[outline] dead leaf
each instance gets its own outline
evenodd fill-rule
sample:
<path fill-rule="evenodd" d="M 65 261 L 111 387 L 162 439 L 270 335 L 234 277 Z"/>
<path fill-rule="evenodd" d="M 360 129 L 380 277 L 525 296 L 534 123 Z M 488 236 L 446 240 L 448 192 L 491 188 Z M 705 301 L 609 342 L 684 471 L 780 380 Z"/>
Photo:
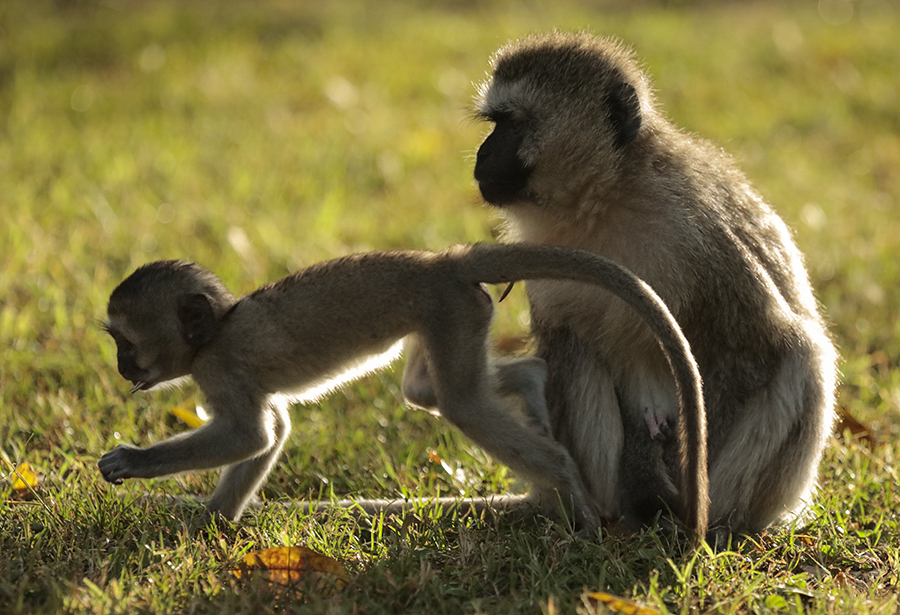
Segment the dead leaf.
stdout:
<path fill-rule="evenodd" d="M 301 599 L 303 590 L 312 590 L 325 597 L 331 596 L 335 591 L 343 588 L 349 581 L 349 576 L 339 562 L 330 557 L 303 546 L 290 546 L 273 548 L 247 553 L 238 567 L 232 571 L 233 575 L 240 579 L 255 573 L 272 585 L 280 592 L 290 592 L 295 599 Z"/>
<path fill-rule="evenodd" d="M 26 498 L 31 496 L 33 492 L 38 486 L 38 478 L 37 473 L 33 470 L 28 462 L 24 462 L 17 465 L 14 469 L 13 473 L 14 479 L 12 485 L 13 489 L 19 498 Z"/>
<path fill-rule="evenodd" d="M 520 353 L 525 351 L 531 341 L 531 337 L 527 335 L 513 336 L 512 334 L 500 337 L 493 342 L 493 347 L 496 352 L 503 355 L 514 354 Z"/>
<path fill-rule="evenodd" d="M 873 439 L 871 430 L 851 415 L 850 411 L 846 408 L 842 406 L 838 408 L 838 419 L 835 426 L 835 433 L 838 435 L 843 435 L 845 431 L 849 430 L 852 435 L 861 441 L 871 444 Z"/>
<path fill-rule="evenodd" d="M 168 411 L 189 427 L 195 429 L 205 424 L 206 420 L 199 415 L 196 404 L 192 401 L 188 401 L 175 406 Z"/>
<path fill-rule="evenodd" d="M 558 611 L 556 607 L 554 598 L 551 594 L 548 599 L 546 609 L 544 609 L 544 615 L 557 615 Z"/>
<path fill-rule="evenodd" d="M 892 368 L 890 358 L 887 352 L 879 350 L 871 353 L 869 356 L 871 363 L 871 367 L 875 369 L 882 378 L 887 378 L 889 375 Z"/>
<path fill-rule="evenodd" d="M 588 599 L 601 602 L 611 611 L 615 613 L 622 613 L 626 615 L 660 615 L 659 611 L 642 606 L 634 602 L 603 592 L 594 592 L 586 595 Z"/>

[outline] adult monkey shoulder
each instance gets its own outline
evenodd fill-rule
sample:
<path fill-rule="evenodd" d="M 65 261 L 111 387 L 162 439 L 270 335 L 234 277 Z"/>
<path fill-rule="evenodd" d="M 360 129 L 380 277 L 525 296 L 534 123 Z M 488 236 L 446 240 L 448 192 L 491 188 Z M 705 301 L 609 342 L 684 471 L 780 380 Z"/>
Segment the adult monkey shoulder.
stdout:
<path fill-rule="evenodd" d="M 493 306 L 480 284 L 548 277 L 602 285 L 624 300 L 644 317 L 665 350 L 678 386 L 680 404 L 702 416 L 699 376 L 687 343 L 664 304 L 643 282 L 614 262 L 590 253 L 564 248 L 528 245 L 460 246 L 439 253 L 402 251 L 361 254 L 316 264 L 237 300 L 213 274 L 189 262 L 159 261 L 138 268 L 112 292 L 107 311 L 107 329 L 117 344 L 118 370 L 138 391 L 191 374 L 208 400 L 214 418 L 200 429 L 146 447 L 120 446 L 102 456 L 98 464 L 105 479 L 116 484 L 127 478 L 146 478 L 192 470 L 225 467 L 208 505 L 211 511 L 237 520 L 277 459 L 290 429 L 289 417 L 276 392 L 306 397 L 310 391 L 333 387 L 381 366 L 397 356 L 392 350 L 400 339 L 409 338 L 411 358 L 404 376 L 404 393 L 416 404 L 434 407 L 479 445 L 567 507 L 584 532 L 595 530 L 598 520 L 568 451 L 547 434 L 543 360 L 528 358 L 491 364 L 486 347 Z M 522 395 L 528 407 L 526 420 L 520 420 L 508 394 Z"/>
<path fill-rule="evenodd" d="M 723 152 L 677 129 L 658 111 L 647 79 L 622 43 L 588 34 L 555 33 L 531 36 L 500 49 L 492 59 L 492 75 L 478 90 L 477 113 L 495 126 L 478 151 L 474 173 L 484 199 L 504 212 L 508 240 L 577 247 L 607 256 L 628 267 L 659 293 L 687 335 L 703 376 L 708 426 L 708 445 L 677 412 L 674 393 L 658 350 L 644 327 L 616 298 L 601 290 L 550 280 L 528 281 L 533 332 L 538 342 L 538 355 L 548 362 L 547 399 L 555 437 L 569 448 L 585 479 L 590 497 L 605 516 L 640 525 L 692 498 L 674 478 L 687 466 L 686 476 L 696 476 L 700 448 L 708 446 L 710 520 L 724 532 L 754 532 L 796 512 L 809 498 L 832 419 L 836 356 L 817 309 L 802 258 L 784 224 Z M 678 439 L 668 436 L 677 419 Z"/>

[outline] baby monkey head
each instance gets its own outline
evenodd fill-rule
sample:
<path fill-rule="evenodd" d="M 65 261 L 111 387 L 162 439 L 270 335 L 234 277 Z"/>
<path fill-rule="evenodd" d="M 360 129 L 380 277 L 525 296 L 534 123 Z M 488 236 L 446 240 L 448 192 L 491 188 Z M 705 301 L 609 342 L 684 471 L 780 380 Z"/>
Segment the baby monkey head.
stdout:
<path fill-rule="evenodd" d="M 234 297 L 215 275 L 192 263 L 181 261 L 158 261 L 140 267 L 120 284 L 112 293 L 109 300 L 105 328 L 117 344 L 118 372 L 134 385 L 132 392 L 149 389 L 158 384 L 190 374 L 192 361 L 197 350 L 212 339 L 218 330 L 219 322 L 235 303 Z"/>

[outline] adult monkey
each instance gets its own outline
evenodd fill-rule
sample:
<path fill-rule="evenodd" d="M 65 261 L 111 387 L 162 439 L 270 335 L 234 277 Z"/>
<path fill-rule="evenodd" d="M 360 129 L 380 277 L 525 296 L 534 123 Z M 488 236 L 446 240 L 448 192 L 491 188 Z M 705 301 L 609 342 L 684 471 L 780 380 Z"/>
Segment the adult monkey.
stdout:
<path fill-rule="evenodd" d="M 478 151 L 474 174 L 483 198 L 504 213 L 506 240 L 576 247 L 604 255 L 632 270 L 662 297 L 687 336 L 703 377 L 708 426 L 710 520 L 721 538 L 732 532 L 756 532 L 797 512 L 809 498 L 832 419 L 836 355 L 820 317 L 801 256 L 786 227 L 724 152 L 675 128 L 657 109 L 648 81 L 631 54 L 620 42 L 586 33 L 555 33 L 533 35 L 500 49 L 492 59 L 492 74 L 479 88 L 476 114 L 495 126 Z M 677 412 L 675 392 L 664 360 L 649 330 L 615 297 L 601 289 L 561 281 L 541 280 L 527 282 L 537 354 L 548 362 L 547 398 L 554 436 L 568 448 L 586 481 L 589 496 L 605 517 L 643 526 L 667 509 L 678 511 L 677 467 L 692 460 L 679 459 L 678 443 L 670 436 Z M 701 434 L 688 433 L 693 450 L 702 445 Z"/>

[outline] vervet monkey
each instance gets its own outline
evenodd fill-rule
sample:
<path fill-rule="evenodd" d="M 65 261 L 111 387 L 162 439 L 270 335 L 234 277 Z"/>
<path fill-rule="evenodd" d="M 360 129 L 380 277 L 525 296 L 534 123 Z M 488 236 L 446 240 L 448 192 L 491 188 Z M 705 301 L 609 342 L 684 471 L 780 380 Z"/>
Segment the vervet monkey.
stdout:
<path fill-rule="evenodd" d="M 674 127 L 657 108 L 648 78 L 622 43 L 587 33 L 536 34 L 501 48 L 492 58 L 492 72 L 476 94 L 476 115 L 494 125 L 477 153 L 474 175 L 484 200 L 503 212 L 506 241 L 576 247 L 609 257 L 634 272 L 660 295 L 686 334 L 702 374 L 708 425 L 710 521 L 721 532 L 756 532 L 797 512 L 810 498 L 823 448 L 832 423 L 836 354 L 818 311 L 803 260 L 787 228 L 723 151 Z M 679 508 L 678 468 L 702 460 L 679 459 L 679 444 L 667 436 L 678 412 L 676 394 L 664 359 L 648 327 L 615 296 L 604 289 L 543 278 L 527 282 L 533 334 L 549 370 L 546 392 L 554 437 L 568 449 L 585 480 L 589 498 L 605 519 L 624 519 L 632 526 L 648 525 L 660 511 Z"/>
<path fill-rule="evenodd" d="M 191 374 L 205 395 L 214 417 L 204 426 L 144 448 L 121 445 L 101 457 L 98 467 L 108 482 L 226 466 L 208 505 L 209 511 L 237 520 L 269 471 L 288 435 L 290 423 L 282 393 L 304 399 L 383 365 L 398 356 L 397 342 L 408 336 L 412 354 L 404 379 L 404 392 L 416 404 L 433 407 L 488 452 L 565 505 L 582 531 L 596 530 L 598 519 L 586 496 L 579 472 L 565 448 L 550 437 L 543 393 L 545 365 L 537 358 L 513 359 L 495 366 L 489 362 L 486 342 L 493 309 L 491 300 L 481 284 L 550 277 L 599 284 L 634 308 L 657 335 L 671 366 L 682 412 L 703 420 L 701 384 L 689 346 L 663 303 L 643 282 L 610 260 L 571 249 L 520 245 L 455 247 L 442 252 L 380 252 L 350 256 L 314 265 L 236 300 L 216 276 L 192 263 L 163 260 L 140 267 L 114 290 L 108 303 L 106 329 L 117 344 L 118 371 L 140 391 Z M 520 394 L 529 406 L 524 420 L 508 394 Z"/>

